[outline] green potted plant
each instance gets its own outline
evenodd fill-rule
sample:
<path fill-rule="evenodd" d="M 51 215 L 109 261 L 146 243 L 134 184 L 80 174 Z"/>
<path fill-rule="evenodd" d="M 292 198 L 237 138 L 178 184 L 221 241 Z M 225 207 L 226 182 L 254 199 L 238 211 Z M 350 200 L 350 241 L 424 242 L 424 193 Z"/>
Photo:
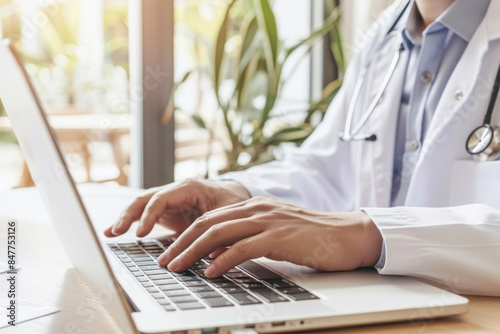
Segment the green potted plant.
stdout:
<path fill-rule="evenodd" d="M 270 0 L 231 0 L 226 8 L 212 51 L 213 57 L 210 69 L 195 69 L 187 73 L 181 81 L 177 83 L 176 87 L 183 84 L 193 72 L 197 71 L 210 76 L 219 108 L 222 114 L 230 146 L 226 149 L 227 167 L 220 172 L 242 170 L 274 159 L 273 149 L 284 143 L 294 143 L 299 145 L 315 130 L 311 120 L 313 113 L 324 113 L 340 87 L 345 66 L 345 61 L 339 27 L 340 9 L 335 6 L 333 1 L 324 1 L 329 14 L 320 28 L 314 31 L 305 39 L 290 47 L 285 47 L 279 33 Z M 277 116 L 273 113 L 283 87 L 287 80 L 283 75 L 283 68 L 290 61 L 291 56 L 299 52 L 305 56 L 315 44 L 327 34 L 330 35 L 332 54 L 339 70 L 339 77 L 324 88 L 321 98 L 316 101 L 310 101 L 308 108 L 303 109 L 303 122 L 283 125 L 269 129 L 270 121 Z M 209 132 L 212 139 L 214 135 L 204 118 L 195 112 L 191 116 L 197 125 Z M 230 52 L 226 52 L 226 45 L 233 36 L 238 36 L 240 42 Z M 228 80 L 234 83 L 230 94 L 224 94 L 221 88 L 222 82 Z M 164 120 L 169 119 L 175 108 L 172 98 L 166 110 Z M 259 98 L 263 107 L 256 108 L 254 101 Z M 240 159 L 242 154 L 246 155 L 246 159 Z"/>

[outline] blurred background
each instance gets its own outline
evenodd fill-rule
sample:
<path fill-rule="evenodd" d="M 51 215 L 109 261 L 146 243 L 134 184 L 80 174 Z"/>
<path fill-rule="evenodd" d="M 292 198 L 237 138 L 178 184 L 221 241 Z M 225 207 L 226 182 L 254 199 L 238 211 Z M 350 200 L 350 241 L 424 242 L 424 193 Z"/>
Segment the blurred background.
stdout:
<path fill-rule="evenodd" d="M 0 37 L 9 38 L 19 50 L 29 74 L 65 152 L 68 165 L 76 182 L 102 182 L 147 187 L 192 177 L 207 178 L 229 170 L 240 170 L 283 156 L 289 147 L 300 145 L 314 129 L 340 86 L 349 55 L 362 45 L 366 29 L 391 1 L 277 0 L 174 0 L 0 0 Z M 3 108 L 0 102 L 0 189 L 33 186 L 32 181 Z M 174 61 L 160 62 L 148 59 L 155 55 Z M 162 83 L 149 88 L 151 78 Z M 152 99 L 162 101 L 150 108 Z M 154 146 L 153 152 L 144 153 Z"/>

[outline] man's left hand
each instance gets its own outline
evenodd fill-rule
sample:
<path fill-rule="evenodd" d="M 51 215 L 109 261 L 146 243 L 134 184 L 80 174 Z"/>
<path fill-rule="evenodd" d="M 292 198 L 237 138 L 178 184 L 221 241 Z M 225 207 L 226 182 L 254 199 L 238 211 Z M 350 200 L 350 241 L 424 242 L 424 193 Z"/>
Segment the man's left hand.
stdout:
<path fill-rule="evenodd" d="M 270 198 L 256 197 L 247 201 L 220 208 L 207 213 L 196 220 L 158 259 L 158 263 L 178 273 L 188 269 L 201 259 L 211 254 L 215 259 L 205 271 L 205 276 L 211 278 L 221 276 L 234 267 L 248 260 L 263 257 L 279 261 L 286 261 L 325 271 L 335 271 L 352 270 L 359 267 L 372 266 L 378 261 L 381 252 L 382 238 L 378 229 L 365 212 L 338 213 L 327 213 L 298 207 Z"/>

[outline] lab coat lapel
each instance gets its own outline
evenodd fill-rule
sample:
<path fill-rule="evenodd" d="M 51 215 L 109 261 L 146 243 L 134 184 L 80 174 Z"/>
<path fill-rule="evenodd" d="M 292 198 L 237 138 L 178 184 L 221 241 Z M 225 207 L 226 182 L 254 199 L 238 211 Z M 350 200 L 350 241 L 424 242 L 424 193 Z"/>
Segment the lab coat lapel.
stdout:
<path fill-rule="evenodd" d="M 500 20 L 496 17 L 500 9 L 500 0 L 492 0 L 485 19 L 478 28 L 451 77 L 444 91 L 431 122 L 418 159 L 416 163 L 406 200 L 406 205 L 444 205 L 448 202 L 447 186 L 438 191 L 430 184 L 441 184 L 449 176 L 444 173 L 450 173 L 451 164 L 446 164 L 447 159 L 471 159 L 465 150 L 465 141 L 471 130 L 480 125 L 484 117 L 491 93 L 485 94 L 485 90 L 491 91 L 495 75 L 500 62 Z M 422 194 L 428 194 L 429 189 L 435 189 L 436 193 L 424 198 Z M 443 171 L 436 164 L 444 163 L 448 171 Z M 457 133 L 457 127 L 460 123 L 465 125 L 459 128 L 464 133 Z"/>
<path fill-rule="evenodd" d="M 486 78 L 479 75 L 485 63 L 484 58 L 489 49 L 490 43 L 499 38 L 500 38 L 500 20 L 496 17 L 500 11 L 500 0 L 492 0 L 485 18 L 478 28 L 475 34 L 456 67 L 444 91 L 440 102 L 437 107 L 425 138 L 419 160 L 416 166 L 417 169 L 420 163 L 432 149 L 433 145 L 440 140 L 446 127 L 459 112 L 463 111 L 464 107 L 471 103 L 471 100 L 476 98 L 472 93 L 475 87 L 479 84 L 485 85 L 490 89 L 493 83 L 496 68 L 491 70 L 491 78 Z M 500 60 L 500 54 L 492 58 Z M 498 53 L 498 48 L 492 52 Z"/>

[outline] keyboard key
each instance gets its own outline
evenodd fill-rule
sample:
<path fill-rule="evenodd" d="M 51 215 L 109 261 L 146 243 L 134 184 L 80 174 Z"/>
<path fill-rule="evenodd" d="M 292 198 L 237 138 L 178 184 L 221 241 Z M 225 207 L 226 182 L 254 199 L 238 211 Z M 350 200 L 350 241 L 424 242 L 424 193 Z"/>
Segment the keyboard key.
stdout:
<path fill-rule="evenodd" d="M 289 294 L 288 296 L 297 301 L 304 300 L 308 300 L 319 299 L 318 297 L 313 294 L 306 292 L 307 293 Z"/>
<path fill-rule="evenodd" d="M 191 272 L 187 271 L 185 272 L 179 273 L 171 272 L 172 275 L 178 277 L 189 276 L 193 276 L 195 275 Z"/>
<path fill-rule="evenodd" d="M 207 269 L 194 269 L 193 271 L 195 272 L 197 276 L 204 277 L 205 277 L 205 270 Z"/>
<path fill-rule="evenodd" d="M 264 299 L 264 301 L 268 302 L 269 303 L 284 302 L 288 302 L 289 300 L 284 297 L 280 295 L 276 292 L 268 288 L 260 288 L 258 289 L 253 289 L 252 292 L 253 293 Z"/>
<path fill-rule="evenodd" d="M 147 261 L 152 261 L 152 258 L 148 256 L 149 257 L 144 256 L 140 256 L 142 257 L 131 257 L 133 261 L 137 263 L 141 263 Z"/>
<path fill-rule="evenodd" d="M 278 279 L 266 279 L 265 282 L 266 282 L 272 286 L 272 287 L 277 289 L 282 288 L 284 288 L 295 287 L 296 285 L 282 278 Z"/>
<path fill-rule="evenodd" d="M 163 292 L 169 297 L 184 296 L 190 295 L 190 294 L 187 290 L 183 289 L 184 290 L 177 290 L 167 291 Z"/>
<path fill-rule="evenodd" d="M 294 294 L 307 292 L 306 290 L 302 288 L 297 286 L 298 287 L 293 287 L 283 288 L 279 289 L 280 292 L 284 294 Z"/>
<path fill-rule="evenodd" d="M 174 284 L 170 285 L 162 285 L 158 287 L 163 291 L 179 290 L 183 290 L 184 289 L 182 285 L 178 284 Z"/>
<path fill-rule="evenodd" d="M 154 287 L 154 284 L 153 283 L 149 281 L 144 281 L 146 282 L 141 282 L 141 283 L 145 288 Z"/>
<path fill-rule="evenodd" d="M 172 302 L 176 304 L 183 303 L 192 302 L 196 302 L 197 300 L 197 299 L 190 295 L 185 295 L 187 296 L 180 296 L 172 297 L 170 298 Z"/>
<path fill-rule="evenodd" d="M 258 282 L 254 279 L 249 277 L 245 278 L 234 278 L 234 280 L 238 283 L 251 283 Z"/>
<path fill-rule="evenodd" d="M 198 302 L 191 302 L 189 303 L 181 303 L 177 305 L 180 308 L 178 309 L 185 310 L 202 309 L 206 308 L 200 303 Z"/>
<path fill-rule="evenodd" d="M 157 265 L 152 265 L 154 266 L 146 266 L 140 269 L 144 270 L 142 271 L 156 270 L 161 269 L 165 269 Z"/>
<path fill-rule="evenodd" d="M 246 273 L 240 272 L 237 272 L 233 273 L 228 273 L 227 276 L 234 279 L 240 278 L 239 279 L 243 278 L 247 278 L 250 279 L 248 275 Z"/>
<path fill-rule="evenodd" d="M 141 270 L 137 267 L 126 267 L 130 270 L 128 271 L 134 272 L 138 272 Z"/>
<path fill-rule="evenodd" d="M 146 249 L 153 249 L 158 248 L 162 249 L 163 248 L 159 245 L 155 243 L 151 243 L 153 244 L 145 244 L 147 245 L 142 244 L 142 247 Z"/>
<path fill-rule="evenodd" d="M 140 271 L 135 272 L 131 273 L 136 277 L 145 277 L 143 273 Z"/>
<path fill-rule="evenodd" d="M 238 267 L 243 269 L 248 272 L 260 279 L 277 279 L 281 278 L 281 276 L 277 274 L 257 263 L 253 261 L 247 261 L 242 264 L 241 263 Z"/>
<path fill-rule="evenodd" d="M 201 281 L 203 280 L 199 277 L 195 276 L 179 276 L 181 277 L 177 277 L 177 279 L 184 282 L 193 281 Z"/>
<path fill-rule="evenodd" d="M 217 298 L 222 296 L 217 292 L 215 291 L 208 291 L 206 292 L 201 292 L 197 293 L 197 296 L 203 299 L 212 298 Z"/>
<path fill-rule="evenodd" d="M 245 292 L 241 293 L 231 294 L 230 297 L 231 297 L 240 305 L 246 305 L 257 304 L 262 303 L 253 296 Z"/>
<path fill-rule="evenodd" d="M 213 282 L 212 284 L 217 287 L 220 288 L 230 287 L 234 287 L 237 286 L 235 283 L 227 281 L 228 282 Z"/>
<path fill-rule="evenodd" d="M 142 247 L 140 245 L 136 244 L 135 245 L 127 247 L 121 247 L 121 249 L 127 251 L 127 252 L 129 251 L 133 251 L 142 250 Z"/>
<path fill-rule="evenodd" d="M 139 244 L 144 247 L 148 247 L 152 246 L 157 247 L 159 246 L 155 243 L 157 242 L 151 241 L 139 241 Z"/>
<path fill-rule="evenodd" d="M 155 287 L 149 287 L 148 286 L 147 291 L 151 293 L 159 292 L 159 290 Z"/>
<path fill-rule="evenodd" d="M 164 305 L 163 308 L 165 311 L 170 312 L 172 311 L 176 311 L 175 307 L 172 305 Z"/>
<path fill-rule="evenodd" d="M 227 278 L 223 277 L 219 277 L 217 278 L 206 279 L 211 283 L 215 283 L 230 282 Z"/>
<path fill-rule="evenodd" d="M 136 280 L 142 283 L 143 282 L 148 282 L 149 280 L 146 276 L 143 276 L 135 278 L 138 279 Z"/>
<path fill-rule="evenodd" d="M 154 283 L 159 286 L 169 285 L 176 284 L 177 284 L 177 281 L 173 279 L 169 279 L 157 280 L 153 279 Z"/>
<path fill-rule="evenodd" d="M 221 307 L 234 306 L 233 304 L 226 299 L 224 298 L 209 298 L 211 299 L 206 299 L 204 300 L 209 306 L 214 308 Z"/>
<path fill-rule="evenodd" d="M 151 294 L 155 299 L 159 299 L 164 298 L 164 294 L 160 292 L 154 292 L 156 293 L 151 293 Z"/>
<path fill-rule="evenodd" d="M 157 302 L 161 305 L 170 305 L 170 303 L 168 299 L 164 298 L 159 298 L 161 299 L 157 299 Z"/>
<path fill-rule="evenodd" d="M 144 250 L 140 249 L 136 249 L 138 250 L 125 250 L 124 253 L 128 255 L 128 256 L 132 258 L 132 257 L 136 257 L 147 256 L 147 254 Z"/>
<path fill-rule="evenodd" d="M 153 280 L 156 281 L 156 280 L 173 279 L 170 274 L 164 273 L 160 274 L 154 273 L 156 274 L 152 274 L 148 275 L 152 281 Z"/>
<path fill-rule="evenodd" d="M 142 268 L 142 267 L 151 266 L 157 265 L 157 262 L 151 258 L 149 257 L 142 260 L 135 259 L 135 263 L 136 262 L 138 266 Z"/>
<path fill-rule="evenodd" d="M 208 265 L 204 263 L 198 263 L 200 264 L 196 264 L 190 269 L 204 269 L 208 268 Z"/>
<path fill-rule="evenodd" d="M 149 254 L 154 255 L 160 255 L 165 251 L 161 250 L 146 250 Z"/>
<path fill-rule="evenodd" d="M 219 289 L 225 293 L 229 293 L 230 294 L 243 292 L 246 291 L 237 286 L 233 286 L 229 287 L 221 288 Z"/>
<path fill-rule="evenodd" d="M 133 262 L 129 262 L 125 263 L 124 261 L 125 266 L 128 267 L 135 267 L 135 264 Z"/>
<path fill-rule="evenodd" d="M 215 291 L 212 288 L 207 285 L 203 286 L 201 286 L 189 287 L 189 290 L 196 293 L 200 292 Z"/>
<path fill-rule="evenodd" d="M 151 277 L 155 277 L 156 278 L 161 277 L 161 279 L 172 278 L 172 276 L 165 270 L 161 269 L 157 269 L 155 270 L 150 270 L 144 271 L 145 274 Z"/>
<path fill-rule="evenodd" d="M 119 242 L 116 244 L 122 248 L 125 247 L 131 247 L 135 246 L 138 247 L 136 243 L 127 243 Z"/>
<path fill-rule="evenodd" d="M 187 282 L 183 282 L 186 286 L 190 287 L 201 286 L 205 286 L 206 284 L 206 282 L 202 281 L 189 281 Z"/>
<path fill-rule="evenodd" d="M 139 251 L 127 252 L 128 256 L 133 259 L 135 259 L 145 257 L 149 258 L 149 257 L 145 251 L 141 250 Z"/>
<path fill-rule="evenodd" d="M 257 282 L 244 283 L 240 283 L 241 286 L 247 289 L 253 289 L 260 288 L 264 287 L 264 284 L 256 281 Z"/>

